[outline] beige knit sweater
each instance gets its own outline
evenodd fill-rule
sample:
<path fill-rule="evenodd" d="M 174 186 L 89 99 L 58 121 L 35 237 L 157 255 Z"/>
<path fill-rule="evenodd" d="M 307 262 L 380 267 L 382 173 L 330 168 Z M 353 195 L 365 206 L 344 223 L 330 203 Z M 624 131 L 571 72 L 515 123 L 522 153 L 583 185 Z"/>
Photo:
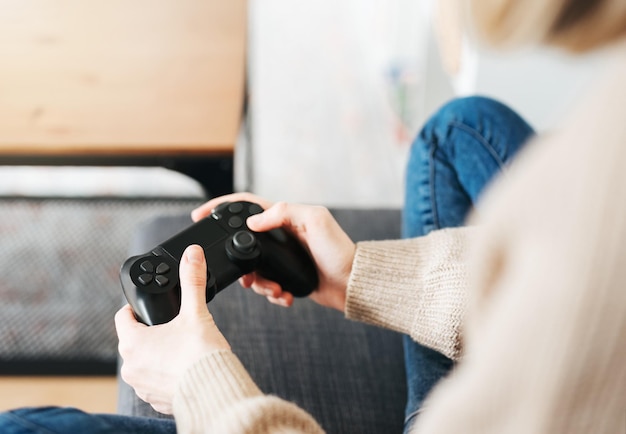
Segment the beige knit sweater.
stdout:
<path fill-rule="evenodd" d="M 438 386 L 428 401 L 415 429 L 416 433 L 599 433 L 626 434 L 626 47 L 616 47 L 618 60 L 611 71 L 560 132 L 530 145 L 506 176 L 492 188 L 472 220 L 473 228 L 442 230 L 418 239 L 359 243 L 348 288 L 347 317 L 399 330 L 461 362 L 452 375 Z M 320 428 L 305 411 L 283 400 L 262 394 L 232 352 L 209 353 L 184 375 L 173 404 L 177 425 L 181 433 L 280 433 L 321 432 Z"/>

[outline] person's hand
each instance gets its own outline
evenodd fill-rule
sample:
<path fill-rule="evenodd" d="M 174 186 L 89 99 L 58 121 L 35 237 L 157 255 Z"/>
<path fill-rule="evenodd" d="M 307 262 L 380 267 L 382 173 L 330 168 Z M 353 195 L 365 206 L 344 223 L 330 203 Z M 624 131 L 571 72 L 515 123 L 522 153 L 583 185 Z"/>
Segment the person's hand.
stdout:
<path fill-rule="evenodd" d="M 123 360 L 121 375 L 124 381 L 130 385 L 141 399 L 151 404 L 154 409 L 162 413 L 171 414 L 173 396 L 180 377 L 186 369 L 208 352 L 219 350 L 230 350 L 230 346 L 216 326 L 206 304 L 206 263 L 203 250 L 200 246 L 194 245 L 186 249 L 180 262 L 181 307 L 178 316 L 168 323 L 149 327 L 137 321 L 129 305 L 124 306 L 114 317 L 119 341 L 119 352 Z"/>
<path fill-rule="evenodd" d="M 345 305 L 347 283 L 351 272 L 356 246 L 334 219 L 328 210 L 324 207 L 290 204 L 282 202 L 274 204 L 249 193 L 236 193 L 213 199 L 192 212 L 192 218 L 195 222 L 207 216 L 219 204 L 228 201 L 248 201 L 257 203 L 267 211 L 248 218 L 247 225 L 252 231 L 262 232 L 281 227 L 295 235 L 305 248 L 309 251 L 315 262 L 320 282 L 319 286 L 309 297 L 322 305 L 344 311 Z M 290 293 L 283 291 L 278 283 L 267 280 L 255 273 L 251 273 L 242 277 L 240 281 L 243 287 L 250 287 L 256 292 L 267 297 L 270 302 L 289 307 L 293 302 L 293 297 Z"/>

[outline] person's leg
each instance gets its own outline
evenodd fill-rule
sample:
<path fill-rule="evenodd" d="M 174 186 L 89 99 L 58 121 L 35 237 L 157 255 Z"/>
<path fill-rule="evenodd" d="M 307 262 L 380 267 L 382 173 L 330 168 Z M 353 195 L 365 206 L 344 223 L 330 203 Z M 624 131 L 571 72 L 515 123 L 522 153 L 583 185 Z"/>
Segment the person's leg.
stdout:
<path fill-rule="evenodd" d="M 176 434 L 176 428 L 173 420 L 155 419 L 104 414 L 89 414 L 73 408 L 45 407 L 37 408 L 23 408 L 0 413 L 0 432 L 7 434 L 61 434 L 74 433 L 97 434 Z"/>
<path fill-rule="evenodd" d="M 406 173 L 406 187 L 402 234 L 405 239 L 425 235 L 433 230 L 463 225 L 467 215 L 494 176 L 503 171 L 520 148 L 534 133 L 531 127 L 518 115 L 508 107 L 496 101 L 481 97 L 471 97 L 454 100 L 442 107 L 427 123 L 421 131 L 412 146 Z M 449 372 L 453 365 L 452 361 L 439 353 L 416 343 L 405 335 L 404 342 L 408 395 L 405 417 L 405 431 L 409 429 L 423 402 L 432 387 Z"/>

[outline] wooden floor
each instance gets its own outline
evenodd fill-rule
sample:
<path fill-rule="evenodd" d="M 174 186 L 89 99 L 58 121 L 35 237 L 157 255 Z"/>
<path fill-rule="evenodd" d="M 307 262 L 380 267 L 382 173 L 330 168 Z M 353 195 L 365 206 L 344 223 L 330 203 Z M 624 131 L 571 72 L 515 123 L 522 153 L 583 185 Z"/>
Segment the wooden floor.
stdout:
<path fill-rule="evenodd" d="M 108 413 L 116 413 L 117 387 L 116 377 L 0 377 L 0 411 L 27 406 L 72 406 L 89 412 Z"/>

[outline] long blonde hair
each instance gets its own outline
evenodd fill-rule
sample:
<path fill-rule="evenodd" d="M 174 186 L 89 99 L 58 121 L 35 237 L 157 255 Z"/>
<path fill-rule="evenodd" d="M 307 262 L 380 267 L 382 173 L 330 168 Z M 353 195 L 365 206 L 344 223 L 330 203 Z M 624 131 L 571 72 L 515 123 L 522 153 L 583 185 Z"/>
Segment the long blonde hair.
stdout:
<path fill-rule="evenodd" d="M 626 0 L 469 0 L 469 10 L 478 36 L 495 46 L 506 46 L 540 42 L 563 47 L 572 51 L 586 51 L 615 40 L 626 35 Z"/>

